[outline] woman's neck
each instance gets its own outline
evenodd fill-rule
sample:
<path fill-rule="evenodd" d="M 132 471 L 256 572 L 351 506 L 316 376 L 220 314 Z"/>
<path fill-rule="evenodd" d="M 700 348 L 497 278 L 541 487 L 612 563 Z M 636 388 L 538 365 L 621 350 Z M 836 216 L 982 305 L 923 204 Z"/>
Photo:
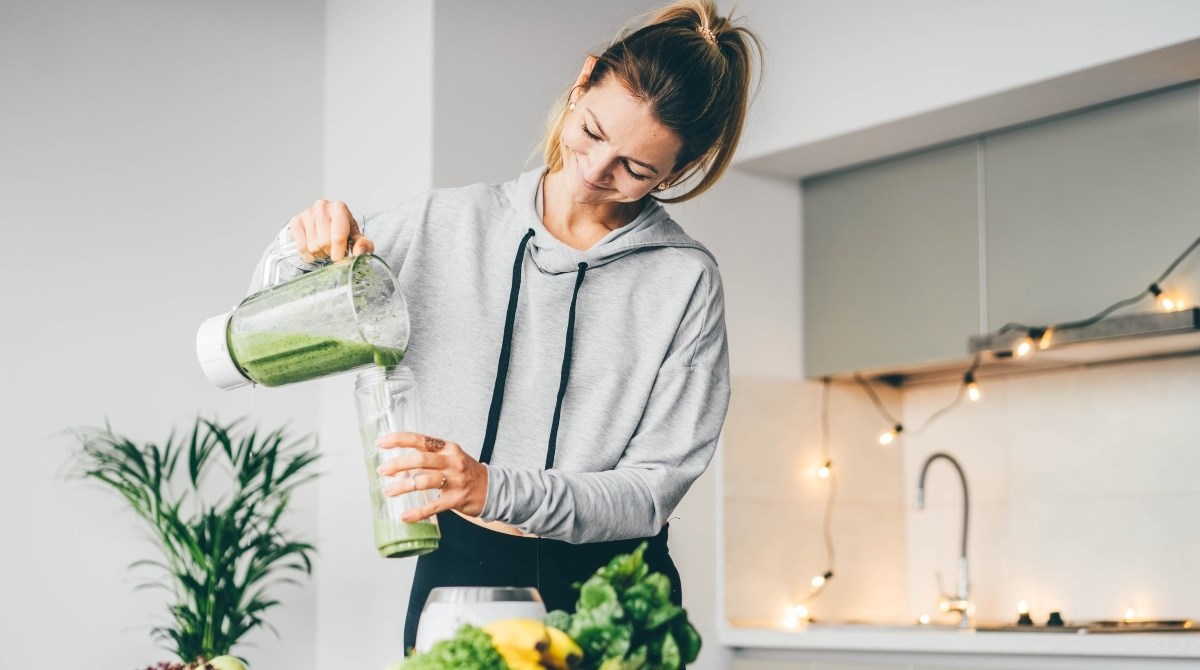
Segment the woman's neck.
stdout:
<path fill-rule="evenodd" d="M 565 172 L 561 169 L 556 172 L 547 173 L 544 177 L 541 193 L 542 198 L 543 224 L 550 233 L 567 245 L 579 250 L 587 250 L 605 237 L 608 233 L 632 222 L 642 210 L 643 202 L 613 202 L 590 205 L 577 203 L 571 199 L 562 184 Z"/>

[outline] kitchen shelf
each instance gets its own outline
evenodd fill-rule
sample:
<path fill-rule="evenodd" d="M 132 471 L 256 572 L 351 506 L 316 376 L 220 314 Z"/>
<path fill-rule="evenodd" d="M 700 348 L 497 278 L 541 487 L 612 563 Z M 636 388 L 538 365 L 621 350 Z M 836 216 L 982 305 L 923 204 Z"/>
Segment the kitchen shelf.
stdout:
<path fill-rule="evenodd" d="M 734 648 L 975 655 L 1094 657 L 1130 659 L 1200 659 L 1200 635 L 1196 632 L 1100 634 L 977 631 L 940 628 L 923 630 L 920 626 L 905 627 L 860 625 L 831 625 L 794 630 L 724 627 L 719 633 L 720 642 L 725 646 Z"/>

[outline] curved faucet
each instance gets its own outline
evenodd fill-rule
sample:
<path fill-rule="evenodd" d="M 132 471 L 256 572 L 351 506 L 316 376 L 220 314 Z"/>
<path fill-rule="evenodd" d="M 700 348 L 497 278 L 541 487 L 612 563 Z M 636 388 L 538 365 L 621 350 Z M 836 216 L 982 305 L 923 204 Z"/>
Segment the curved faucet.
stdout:
<path fill-rule="evenodd" d="M 916 507 L 918 511 L 924 509 L 925 482 L 928 469 L 935 460 L 943 459 L 949 462 L 956 470 L 961 481 L 963 498 L 963 517 L 961 547 L 958 569 L 958 580 L 956 593 L 952 595 L 943 594 L 943 609 L 948 612 L 957 612 L 960 616 L 959 627 L 970 628 L 970 586 L 968 569 L 967 550 L 969 511 L 969 499 L 967 482 L 963 469 L 956 459 L 944 452 L 937 452 L 930 455 L 925 461 L 921 469 L 916 495 Z"/>

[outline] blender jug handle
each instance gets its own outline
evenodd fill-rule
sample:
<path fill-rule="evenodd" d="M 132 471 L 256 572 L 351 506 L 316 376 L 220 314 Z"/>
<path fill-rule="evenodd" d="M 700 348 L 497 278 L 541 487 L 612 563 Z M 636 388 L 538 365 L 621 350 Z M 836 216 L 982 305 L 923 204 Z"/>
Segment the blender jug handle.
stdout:
<path fill-rule="evenodd" d="M 312 264 L 299 260 L 299 253 L 291 236 L 289 227 L 285 225 L 278 235 L 263 260 L 261 273 L 256 279 L 256 283 L 251 293 L 255 293 L 275 286 L 294 277 L 285 273 L 285 269 L 299 269 L 302 273 L 318 269 L 332 262 L 328 259 L 316 259 Z M 346 256 L 350 257 L 354 247 L 348 240 Z"/>

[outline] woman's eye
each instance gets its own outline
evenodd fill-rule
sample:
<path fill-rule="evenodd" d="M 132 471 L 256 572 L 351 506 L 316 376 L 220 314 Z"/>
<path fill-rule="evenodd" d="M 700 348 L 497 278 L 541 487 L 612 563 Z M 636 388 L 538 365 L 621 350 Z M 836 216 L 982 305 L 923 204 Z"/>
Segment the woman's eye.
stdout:
<path fill-rule="evenodd" d="M 650 178 L 649 176 L 640 174 L 632 170 L 627 162 L 622 162 L 623 166 L 629 175 L 635 179 L 641 181 L 646 180 Z"/>
<path fill-rule="evenodd" d="M 590 139 L 598 141 L 600 140 L 599 136 L 590 131 L 585 122 L 584 124 L 581 124 L 582 131 L 587 135 Z"/>

